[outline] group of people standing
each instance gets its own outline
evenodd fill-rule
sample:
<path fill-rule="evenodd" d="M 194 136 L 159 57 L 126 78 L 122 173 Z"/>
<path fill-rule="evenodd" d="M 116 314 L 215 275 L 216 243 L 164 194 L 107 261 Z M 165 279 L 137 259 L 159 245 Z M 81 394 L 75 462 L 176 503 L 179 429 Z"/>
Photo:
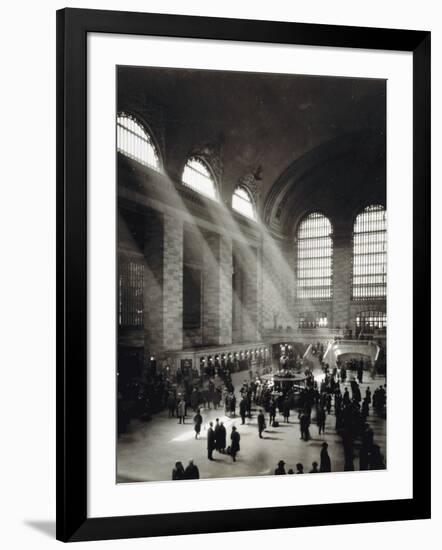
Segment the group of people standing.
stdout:
<path fill-rule="evenodd" d="M 230 437 L 230 445 L 227 447 L 227 431 L 224 423 L 217 418 L 214 426 L 212 421 L 209 422 L 209 426 L 207 430 L 207 454 L 208 460 L 214 460 L 213 453 L 215 450 L 222 454 L 227 454 L 231 456 L 233 461 L 236 461 L 236 456 L 240 449 L 240 435 L 235 426 L 232 426 Z M 195 439 L 198 439 L 200 434 L 203 421 L 203 418 L 199 408 L 194 417 L 194 423 Z"/>
<path fill-rule="evenodd" d="M 185 469 L 181 461 L 177 461 L 174 468 L 172 472 L 172 480 L 182 480 L 199 479 L 200 476 L 198 467 L 194 463 L 192 458 Z"/>
<path fill-rule="evenodd" d="M 322 444 L 322 449 L 320 455 L 320 464 L 318 470 L 318 464 L 315 460 L 312 464 L 312 467 L 309 473 L 322 473 L 331 472 L 331 461 L 328 452 L 328 445 L 325 441 Z M 286 473 L 285 466 L 285 462 L 282 460 L 280 460 L 274 472 L 275 475 L 295 474 L 294 470 L 290 468 Z M 304 467 L 302 463 L 296 463 L 296 474 L 304 474 Z"/>
<path fill-rule="evenodd" d="M 240 450 L 240 435 L 235 426 L 232 426 L 230 437 L 230 444 L 226 449 L 226 429 L 223 423 L 216 419 L 215 427 L 213 426 L 213 422 L 209 422 L 209 427 L 207 431 L 207 452 L 209 460 L 214 460 L 213 455 L 213 451 L 215 450 L 222 454 L 229 454 L 235 463 L 237 454 Z"/>

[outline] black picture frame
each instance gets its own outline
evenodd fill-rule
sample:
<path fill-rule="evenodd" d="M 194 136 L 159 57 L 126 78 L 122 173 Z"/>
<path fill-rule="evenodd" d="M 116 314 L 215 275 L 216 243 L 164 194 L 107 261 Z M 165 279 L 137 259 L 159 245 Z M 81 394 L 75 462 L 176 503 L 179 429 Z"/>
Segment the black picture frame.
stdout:
<path fill-rule="evenodd" d="M 353 27 L 124 12 L 75 9 L 57 11 L 57 530 L 56 537 L 62 541 L 79 541 L 308 526 L 430 518 L 430 177 L 430 32 L 419 31 Z M 301 45 L 405 51 L 413 53 L 413 337 L 415 344 L 413 350 L 413 411 L 419 410 L 420 422 L 413 424 L 413 499 L 397 500 L 185 513 L 93 518 L 87 516 L 87 170 L 87 34 L 92 32 L 213 39 Z M 427 383 L 420 384 L 423 376 Z"/>

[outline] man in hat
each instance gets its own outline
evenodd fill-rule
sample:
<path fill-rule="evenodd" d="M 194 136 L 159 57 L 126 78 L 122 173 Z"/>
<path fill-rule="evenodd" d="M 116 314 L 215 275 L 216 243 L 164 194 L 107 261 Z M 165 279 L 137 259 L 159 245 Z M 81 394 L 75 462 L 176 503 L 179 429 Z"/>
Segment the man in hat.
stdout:
<path fill-rule="evenodd" d="M 280 460 L 276 469 L 275 470 L 274 475 L 285 475 L 286 473 L 284 466 L 285 466 L 285 462 L 282 460 Z"/>

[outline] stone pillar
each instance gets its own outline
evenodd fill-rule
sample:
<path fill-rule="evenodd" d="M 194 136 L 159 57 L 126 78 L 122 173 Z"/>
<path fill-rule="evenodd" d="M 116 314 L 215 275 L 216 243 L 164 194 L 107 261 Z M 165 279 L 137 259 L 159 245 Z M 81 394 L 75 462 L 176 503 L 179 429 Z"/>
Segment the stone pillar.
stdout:
<path fill-rule="evenodd" d="M 165 351 L 182 349 L 183 342 L 182 327 L 182 302 L 183 258 L 183 223 L 168 215 L 164 215 L 162 218 L 150 217 L 146 220 L 144 255 L 145 259 L 144 294 L 144 344 L 146 357 L 153 355 L 157 357 Z"/>
<path fill-rule="evenodd" d="M 220 241 L 220 333 L 219 344 L 232 344 L 232 238 L 221 236 Z"/>
<path fill-rule="evenodd" d="M 232 340 L 232 242 L 230 238 L 214 233 L 208 233 L 205 238 L 204 269 L 203 298 L 203 343 L 207 345 L 217 345 L 230 344 Z"/>
<path fill-rule="evenodd" d="M 258 334 L 258 316 L 259 312 L 258 289 L 258 262 L 257 249 L 248 246 L 243 267 L 243 339 L 246 341 L 255 341 L 259 339 Z"/>
<path fill-rule="evenodd" d="M 333 237 L 333 308 L 332 312 L 333 318 L 333 327 L 344 329 L 349 322 L 350 314 L 351 292 L 352 262 L 352 244 L 351 233 L 347 231 L 335 231 Z"/>
<path fill-rule="evenodd" d="M 179 350 L 183 348 L 183 222 L 165 213 L 164 218 L 164 253 L 163 276 L 163 313 L 164 335 L 164 348 L 167 350 Z"/>
<path fill-rule="evenodd" d="M 243 340 L 242 333 L 242 295 L 243 279 L 241 266 L 236 251 L 231 253 L 233 261 L 232 270 L 233 275 L 232 280 L 232 340 L 234 342 L 240 342 Z"/>

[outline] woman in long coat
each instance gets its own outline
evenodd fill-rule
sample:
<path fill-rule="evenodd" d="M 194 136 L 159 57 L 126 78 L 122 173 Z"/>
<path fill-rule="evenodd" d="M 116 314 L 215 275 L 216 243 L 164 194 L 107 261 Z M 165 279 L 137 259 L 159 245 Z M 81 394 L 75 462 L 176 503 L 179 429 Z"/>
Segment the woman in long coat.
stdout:
<path fill-rule="evenodd" d="M 231 454 L 233 461 L 236 461 L 236 455 L 240 450 L 240 435 L 237 431 L 235 426 L 233 426 L 230 438 L 231 440 Z"/>

